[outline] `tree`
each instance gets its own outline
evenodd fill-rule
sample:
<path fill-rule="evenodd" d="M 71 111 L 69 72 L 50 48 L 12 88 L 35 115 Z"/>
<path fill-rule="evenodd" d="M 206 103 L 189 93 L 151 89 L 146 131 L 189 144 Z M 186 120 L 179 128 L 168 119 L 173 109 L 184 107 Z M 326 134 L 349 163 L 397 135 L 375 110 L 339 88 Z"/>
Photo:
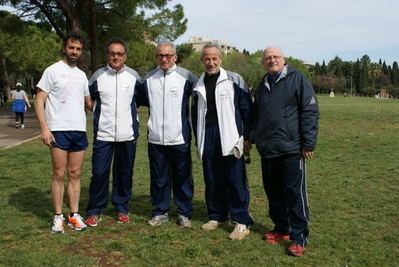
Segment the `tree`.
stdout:
<path fill-rule="evenodd" d="M 56 61 L 60 54 L 61 47 L 57 40 L 57 36 L 51 31 L 51 28 L 44 25 L 22 20 L 17 16 L 5 11 L 0 11 L 0 18 L 2 22 L 0 25 L 0 56 L 2 64 L 2 72 L 5 85 L 9 95 L 10 83 L 9 79 L 14 79 L 14 85 L 17 81 L 24 82 L 27 86 L 28 90 L 35 87 L 34 80 L 39 78 L 43 70 L 48 66 L 48 62 Z"/>
<path fill-rule="evenodd" d="M 302 61 L 298 59 L 295 59 L 290 56 L 290 57 L 285 59 L 286 63 L 286 64 L 291 65 L 296 69 L 304 74 L 311 83 L 312 79 L 312 78 L 308 71 L 308 68 L 304 65 Z"/>
<path fill-rule="evenodd" d="M 354 70 L 354 76 L 356 91 L 358 93 L 360 93 L 361 88 L 360 81 L 360 63 L 359 59 L 357 59 Z"/>
<path fill-rule="evenodd" d="M 21 12 L 21 16 L 36 19 L 34 20 L 49 23 L 57 34 L 63 39 L 67 31 L 79 29 L 88 34 L 91 59 L 91 70 L 94 71 L 98 68 L 98 56 L 99 44 L 103 45 L 108 38 L 116 36 L 120 37 L 126 41 L 134 40 L 153 41 L 159 38 L 174 40 L 186 31 L 186 27 L 187 21 L 184 17 L 183 7 L 179 4 L 175 5 L 172 11 L 166 7 L 166 4 L 172 0 L 139 0 L 135 1 L 127 0 L 116 0 L 110 1 L 93 0 L 2 0 L 3 5 L 9 4 Z M 83 61 L 79 66 L 88 72 L 87 68 L 88 62 Z M 144 11 L 159 11 L 147 15 Z M 82 59 L 86 59 L 85 54 Z"/>
<path fill-rule="evenodd" d="M 364 88 L 368 87 L 369 73 L 370 58 L 366 55 L 364 55 L 361 60 L 361 66 L 359 78 L 359 88 L 360 90 Z"/>
<path fill-rule="evenodd" d="M 157 67 L 157 62 L 155 58 L 156 50 L 155 45 L 148 43 L 135 41 L 128 42 L 129 49 L 129 53 L 127 57 L 126 64 L 137 71 L 142 77 L 149 71 Z M 105 54 L 104 57 L 104 65 L 105 63 Z"/>
<path fill-rule="evenodd" d="M 394 60 L 392 67 L 392 72 L 391 81 L 394 86 L 398 86 L 399 84 L 399 72 L 398 63 L 395 61 Z"/>
<path fill-rule="evenodd" d="M 184 59 L 180 64 L 180 66 L 190 71 L 198 77 L 204 72 L 204 68 L 200 61 L 200 53 L 198 52 L 193 52 L 189 57 L 189 58 Z"/>
<path fill-rule="evenodd" d="M 370 63 L 369 68 L 369 76 L 371 80 L 371 87 L 374 88 L 378 89 L 379 86 L 377 85 L 376 87 L 376 81 L 380 75 L 381 73 L 381 66 L 379 64 L 375 63 Z"/>
<path fill-rule="evenodd" d="M 320 75 L 321 75 L 321 70 L 319 62 L 316 62 L 314 70 L 314 74 L 315 76 Z"/>
<path fill-rule="evenodd" d="M 343 63 L 342 59 L 337 56 L 335 56 L 335 58 L 333 60 L 329 61 L 328 66 L 328 73 L 332 74 L 338 77 L 342 77 L 343 75 L 342 69 L 343 65 Z"/>
<path fill-rule="evenodd" d="M 183 61 L 184 61 L 184 59 L 188 58 L 194 53 L 195 49 L 194 49 L 192 44 L 190 43 L 183 43 L 185 44 L 177 45 L 176 48 L 176 53 L 178 54 L 178 58 L 177 59 L 176 64 L 178 64 Z"/>
<path fill-rule="evenodd" d="M 321 65 L 320 71 L 320 75 L 326 75 L 328 74 L 328 70 L 324 60 L 323 59 L 322 67 Z"/>

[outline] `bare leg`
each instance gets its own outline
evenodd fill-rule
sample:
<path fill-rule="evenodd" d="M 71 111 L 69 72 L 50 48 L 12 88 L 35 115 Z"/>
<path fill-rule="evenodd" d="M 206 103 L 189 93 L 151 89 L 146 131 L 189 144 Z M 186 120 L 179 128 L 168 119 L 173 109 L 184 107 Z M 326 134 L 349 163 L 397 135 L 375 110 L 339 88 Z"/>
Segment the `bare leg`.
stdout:
<path fill-rule="evenodd" d="M 73 152 L 68 152 L 68 182 L 67 191 L 69 202 L 70 212 L 79 212 L 79 202 L 80 198 L 81 186 L 80 177 L 81 169 L 83 165 L 86 151 L 84 149 L 83 151 Z"/>
<path fill-rule="evenodd" d="M 55 147 L 51 147 L 50 150 L 52 160 L 53 170 L 51 185 L 51 193 L 54 210 L 54 214 L 62 214 L 62 210 L 64 190 L 64 182 L 67 160 L 67 151 L 65 151 Z"/>

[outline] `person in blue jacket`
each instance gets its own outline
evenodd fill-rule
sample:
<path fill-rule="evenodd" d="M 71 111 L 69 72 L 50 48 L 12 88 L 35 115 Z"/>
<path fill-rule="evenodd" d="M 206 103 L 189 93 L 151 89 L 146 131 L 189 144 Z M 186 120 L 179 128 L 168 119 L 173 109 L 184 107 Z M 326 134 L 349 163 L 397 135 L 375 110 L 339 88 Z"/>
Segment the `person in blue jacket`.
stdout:
<path fill-rule="evenodd" d="M 251 132 L 251 140 L 255 143 L 261 158 L 262 173 L 264 189 L 269 201 L 269 215 L 274 224 L 274 228 L 264 236 L 267 242 L 273 243 L 290 239 L 292 243 L 287 250 L 287 254 L 295 256 L 302 256 L 304 248 L 308 241 L 309 229 L 309 215 L 305 176 L 306 172 L 305 160 L 312 159 L 317 140 L 319 112 L 317 99 L 314 91 L 310 83 L 303 74 L 286 64 L 281 49 L 272 46 L 265 49 L 262 56 L 262 63 L 267 72 L 257 88 L 254 97 L 254 117 Z"/>
<path fill-rule="evenodd" d="M 177 222 L 181 228 L 191 227 L 190 220 L 193 214 L 192 200 L 194 187 L 192 175 L 191 140 L 191 134 L 189 102 L 197 76 L 185 69 L 175 65 L 178 55 L 172 42 L 163 41 L 157 44 L 156 59 L 159 66 L 148 73 L 144 78 L 143 84 L 139 91 L 140 103 L 149 107 L 148 132 L 148 154 L 150 165 L 150 195 L 153 206 L 152 217 L 147 223 L 152 226 L 158 226 L 169 221 L 168 213 L 170 206 L 171 195 L 173 190 L 173 199 L 178 215 Z"/>
<path fill-rule="evenodd" d="M 205 185 L 205 198 L 210 220 L 201 227 L 205 230 L 212 230 L 220 226 L 229 226 L 229 213 L 232 220 L 235 224 L 235 228 L 229 236 L 230 239 L 240 240 L 250 233 L 249 227 L 255 222 L 248 210 L 250 199 L 250 195 L 243 153 L 249 153 L 251 146 L 249 139 L 253 112 L 252 101 L 250 91 L 241 76 L 236 73 L 227 71 L 220 67 L 222 60 L 222 54 L 221 47 L 216 43 L 209 42 L 205 44 L 201 52 L 201 61 L 206 71 L 200 77 L 194 90 L 192 109 L 192 120 L 198 156 L 202 163 Z"/>
<path fill-rule="evenodd" d="M 19 128 L 20 125 L 22 129 L 26 128 L 25 127 L 24 122 L 24 114 L 26 111 L 26 105 L 28 105 L 29 109 L 31 106 L 29 102 L 26 94 L 25 91 L 21 90 L 22 88 L 22 84 L 17 82 L 16 86 L 16 90 L 12 93 L 12 98 L 14 101 L 12 108 L 12 111 L 15 112 L 15 128 Z M 19 124 L 19 119 L 21 123 L 22 124 Z"/>

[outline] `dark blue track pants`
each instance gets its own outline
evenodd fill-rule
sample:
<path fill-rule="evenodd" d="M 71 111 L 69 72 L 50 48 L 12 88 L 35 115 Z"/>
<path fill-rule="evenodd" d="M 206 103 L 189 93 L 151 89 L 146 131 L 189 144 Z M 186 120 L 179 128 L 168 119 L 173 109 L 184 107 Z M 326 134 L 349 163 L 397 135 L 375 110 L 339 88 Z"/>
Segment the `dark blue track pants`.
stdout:
<path fill-rule="evenodd" d="M 92 177 L 89 191 L 90 199 L 86 210 L 89 216 L 92 215 L 98 215 L 107 206 L 109 187 L 109 178 L 112 159 L 113 160 L 112 203 L 115 208 L 116 212 L 127 213 L 129 212 L 129 202 L 132 196 L 133 175 L 133 171 L 136 149 L 136 140 L 124 142 L 107 142 L 96 140 L 93 143 L 92 168 Z"/>
<path fill-rule="evenodd" d="M 248 227 L 252 225 L 254 221 L 248 210 L 250 199 L 250 194 L 246 172 L 244 158 L 238 159 L 232 155 L 230 156 L 222 156 L 221 143 L 221 139 L 218 126 L 216 124 L 206 126 L 204 150 L 202 155 L 204 179 L 206 187 L 205 192 L 205 197 L 210 220 L 221 221 L 225 221 L 229 219 L 229 211 L 231 218 L 234 222 L 247 225 Z"/>
<path fill-rule="evenodd" d="M 269 159 L 262 158 L 261 162 L 262 166 L 262 172 L 264 189 L 268 198 L 269 204 L 269 215 L 274 224 L 274 231 L 283 234 L 290 234 L 291 241 L 299 244 L 304 247 L 307 242 L 307 238 L 309 234 L 309 215 L 307 194 L 306 190 L 305 167 L 305 161 L 300 154 L 291 154 Z"/>
<path fill-rule="evenodd" d="M 151 179 L 150 188 L 150 195 L 152 204 L 155 208 L 152 212 L 152 216 L 164 214 L 170 210 L 171 192 L 173 187 L 173 200 L 175 205 L 177 206 L 176 211 L 180 214 L 190 219 L 193 214 L 192 200 L 193 196 L 194 186 L 192 174 L 192 167 L 191 148 L 189 143 L 180 145 L 168 146 L 157 145 L 149 143 L 148 146 L 148 153 L 150 165 L 150 175 Z"/>

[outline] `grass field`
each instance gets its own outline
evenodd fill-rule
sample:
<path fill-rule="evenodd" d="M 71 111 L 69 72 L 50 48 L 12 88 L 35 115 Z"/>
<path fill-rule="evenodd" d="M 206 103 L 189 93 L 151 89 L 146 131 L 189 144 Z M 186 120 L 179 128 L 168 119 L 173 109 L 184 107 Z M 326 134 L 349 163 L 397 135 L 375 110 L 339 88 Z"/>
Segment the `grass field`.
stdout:
<path fill-rule="evenodd" d="M 220 228 L 210 232 L 201 230 L 200 226 L 208 220 L 204 198 L 204 185 L 200 163 L 193 152 L 193 167 L 195 186 L 193 227 L 189 229 L 180 229 L 175 222 L 177 217 L 173 204 L 169 213 L 171 221 L 163 226 L 154 228 L 146 225 L 151 215 L 152 208 L 149 196 L 149 171 L 146 140 L 146 108 L 140 108 L 141 130 L 135 165 L 133 196 L 130 211 L 131 223 L 123 225 L 117 224 L 111 202 L 103 212 L 103 219 L 98 226 L 82 232 L 66 229 L 64 234 L 50 234 L 53 210 L 50 195 L 50 184 L 51 168 L 49 152 L 38 138 L 13 148 L 0 150 L 0 266 L 231 266 L 399 266 L 399 100 L 384 100 L 380 99 L 319 95 L 319 103 L 321 115 L 318 142 L 314 158 L 307 162 L 308 190 L 311 220 L 309 243 L 303 257 L 299 258 L 286 256 L 284 252 L 289 243 L 269 244 L 263 240 L 263 235 L 273 227 L 268 214 L 268 206 L 262 184 L 259 157 L 255 149 L 251 152 L 252 163 L 247 165 L 251 196 L 250 210 L 256 222 L 251 228 L 251 234 L 241 241 L 230 241 L 227 237 L 233 226 L 228 229 Z M 81 213 L 85 217 L 91 169 L 91 149 L 90 145 L 82 173 Z M 67 201 L 65 197 L 63 214 L 68 215 Z M 89 137 L 91 138 L 91 122 L 89 117 Z"/>

